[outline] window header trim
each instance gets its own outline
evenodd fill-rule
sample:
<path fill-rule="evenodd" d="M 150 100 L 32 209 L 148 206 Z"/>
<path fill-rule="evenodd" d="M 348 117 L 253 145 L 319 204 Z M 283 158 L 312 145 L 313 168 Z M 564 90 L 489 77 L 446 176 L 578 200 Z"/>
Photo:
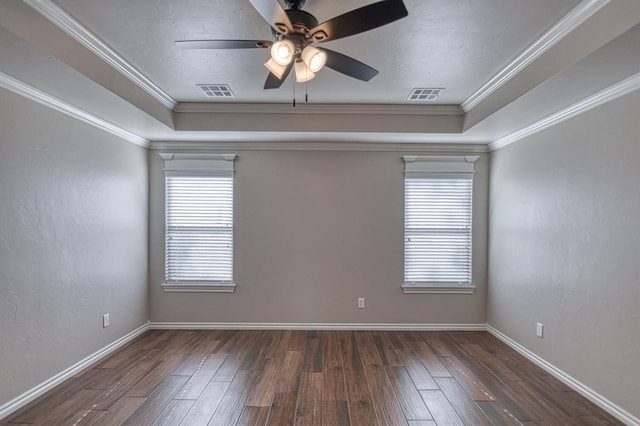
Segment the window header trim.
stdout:
<path fill-rule="evenodd" d="M 233 172 L 236 154 L 205 154 L 183 153 L 158 153 L 164 159 L 165 163 L 164 171 L 196 171 Z"/>
<path fill-rule="evenodd" d="M 402 157 L 405 162 L 405 173 L 409 174 L 414 173 L 474 173 L 474 164 L 480 157 L 476 155 L 472 156 L 424 156 L 406 155 Z"/>

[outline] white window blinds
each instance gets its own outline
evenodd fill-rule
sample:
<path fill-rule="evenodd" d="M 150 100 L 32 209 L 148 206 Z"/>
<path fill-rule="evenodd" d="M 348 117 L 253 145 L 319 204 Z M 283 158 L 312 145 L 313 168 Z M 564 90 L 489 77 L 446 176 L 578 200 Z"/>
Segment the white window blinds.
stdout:
<path fill-rule="evenodd" d="M 405 235 L 404 278 L 405 286 L 414 287 L 450 287 L 471 285 L 472 255 L 472 220 L 473 164 L 468 164 L 465 157 L 404 157 L 407 162 L 405 181 Z"/>
<path fill-rule="evenodd" d="M 471 244 L 472 178 L 420 177 L 407 176 L 405 182 L 405 282 L 438 285 L 468 285 L 471 280 Z"/>
<path fill-rule="evenodd" d="M 207 284 L 232 284 L 233 278 L 233 166 L 217 167 L 221 164 L 225 165 L 225 160 L 206 161 L 199 158 L 171 158 L 172 164 L 167 159 L 165 171 L 165 251 L 165 279 L 167 284 L 184 284 L 188 285 Z"/>

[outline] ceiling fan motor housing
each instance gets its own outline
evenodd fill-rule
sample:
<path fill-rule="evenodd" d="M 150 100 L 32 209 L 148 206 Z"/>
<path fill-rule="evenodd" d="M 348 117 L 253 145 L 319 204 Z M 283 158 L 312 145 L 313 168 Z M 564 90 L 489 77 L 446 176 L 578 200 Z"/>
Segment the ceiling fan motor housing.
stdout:
<path fill-rule="evenodd" d="M 310 13 L 300 9 L 289 9 L 285 11 L 290 20 L 294 30 L 294 34 L 302 36 L 309 42 L 321 42 L 329 36 L 321 29 L 317 30 L 312 34 L 308 30 L 318 27 L 318 20 Z"/>
<path fill-rule="evenodd" d="M 309 29 L 318 26 L 318 21 L 314 16 L 308 12 L 298 9 L 289 9 L 285 11 L 290 21 L 294 31 L 293 33 L 287 31 L 287 33 L 282 35 L 281 37 L 290 41 L 296 46 L 296 56 L 299 56 L 301 51 L 309 44 L 316 41 L 315 38 L 312 38 L 309 33 Z"/>
<path fill-rule="evenodd" d="M 286 13 L 290 20 L 296 35 L 297 34 L 306 36 L 310 28 L 315 28 L 318 24 L 317 19 L 311 14 L 303 10 L 297 9 L 287 9 Z"/>

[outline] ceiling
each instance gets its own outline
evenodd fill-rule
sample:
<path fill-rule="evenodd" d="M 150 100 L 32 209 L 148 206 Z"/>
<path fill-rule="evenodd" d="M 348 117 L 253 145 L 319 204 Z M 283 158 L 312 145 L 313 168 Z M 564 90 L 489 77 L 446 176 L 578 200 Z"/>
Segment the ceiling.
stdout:
<path fill-rule="evenodd" d="M 350 55 L 378 69 L 381 73 L 368 83 L 352 79 L 327 69 L 308 84 L 309 96 L 314 103 L 362 103 L 391 104 L 404 103 L 413 87 L 446 88 L 438 102 L 444 104 L 460 104 L 519 53 L 577 4 L 580 0 L 544 0 L 511 2 L 502 0 L 488 0 L 471 2 L 467 0 L 443 1 L 405 0 L 409 14 L 406 18 L 368 32 L 324 44 L 328 48 Z M 270 27 L 247 1 L 209 0 L 167 0 L 145 1 L 113 0 L 107 1 L 57 0 L 57 4 L 86 26 L 175 99 L 184 102 L 203 102 L 208 100 L 195 84 L 202 83 L 225 83 L 230 85 L 239 102 L 291 102 L 293 78 L 289 78 L 286 86 L 278 90 L 262 90 L 267 71 L 263 65 L 269 57 L 268 49 L 210 50 L 180 50 L 173 41 L 184 39 L 272 39 Z M 322 21 L 372 2 L 368 0 L 308 0 L 304 8 Z"/>
<path fill-rule="evenodd" d="M 22 84 L 149 141 L 209 141 L 213 142 L 308 141 L 487 144 L 505 137 L 557 111 L 640 72 L 640 3 L 636 0 L 403 0 L 410 15 L 386 26 L 347 38 L 324 43 L 325 47 L 347 54 L 379 70 L 378 76 L 365 83 L 324 68 L 309 84 L 295 84 L 291 75 L 280 89 L 263 90 L 268 49 L 210 50 L 179 50 L 173 41 L 184 39 L 273 39 L 268 25 L 247 0 L 230 1 L 214 0 L 4 0 L 0 4 L 0 68 L 6 87 Z M 372 2 L 365 0 L 307 0 L 304 8 L 322 21 Z M 228 84 L 236 97 L 227 99 L 206 98 L 196 84 Z M 406 100 L 414 87 L 445 88 L 436 102 L 418 102 Z"/>

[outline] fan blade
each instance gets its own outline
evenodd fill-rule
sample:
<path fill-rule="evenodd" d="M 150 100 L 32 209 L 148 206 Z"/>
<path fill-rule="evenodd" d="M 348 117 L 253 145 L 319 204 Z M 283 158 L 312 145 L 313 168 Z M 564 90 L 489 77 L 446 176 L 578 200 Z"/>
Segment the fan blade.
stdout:
<path fill-rule="evenodd" d="M 384 0 L 351 11 L 324 22 L 309 30 L 312 40 L 319 42 L 339 39 L 357 34 L 380 27 L 407 16 L 408 12 L 402 0 Z"/>
<path fill-rule="evenodd" d="M 267 48 L 271 46 L 273 42 L 264 40 L 181 40 L 175 42 L 178 47 L 185 49 L 233 49 L 256 48 Z"/>
<path fill-rule="evenodd" d="M 273 28 L 278 32 L 282 34 L 290 34 L 294 32 L 292 24 L 287 14 L 277 0 L 248 0 L 258 12 L 269 24 Z"/>
<path fill-rule="evenodd" d="M 269 73 L 266 80 L 264 85 L 264 89 L 272 89 L 279 88 L 287 78 L 293 66 L 293 60 L 285 70 L 283 75 L 280 80 L 277 76 L 270 72 Z"/>
<path fill-rule="evenodd" d="M 331 50 L 323 48 L 317 48 L 323 51 L 327 54 L 327 59 L 325 66 L 330 68 L 340 73 L 362 81 L 369 81 L 378 74 L 378 71 L 371 67 L 353 58 Z"/>

